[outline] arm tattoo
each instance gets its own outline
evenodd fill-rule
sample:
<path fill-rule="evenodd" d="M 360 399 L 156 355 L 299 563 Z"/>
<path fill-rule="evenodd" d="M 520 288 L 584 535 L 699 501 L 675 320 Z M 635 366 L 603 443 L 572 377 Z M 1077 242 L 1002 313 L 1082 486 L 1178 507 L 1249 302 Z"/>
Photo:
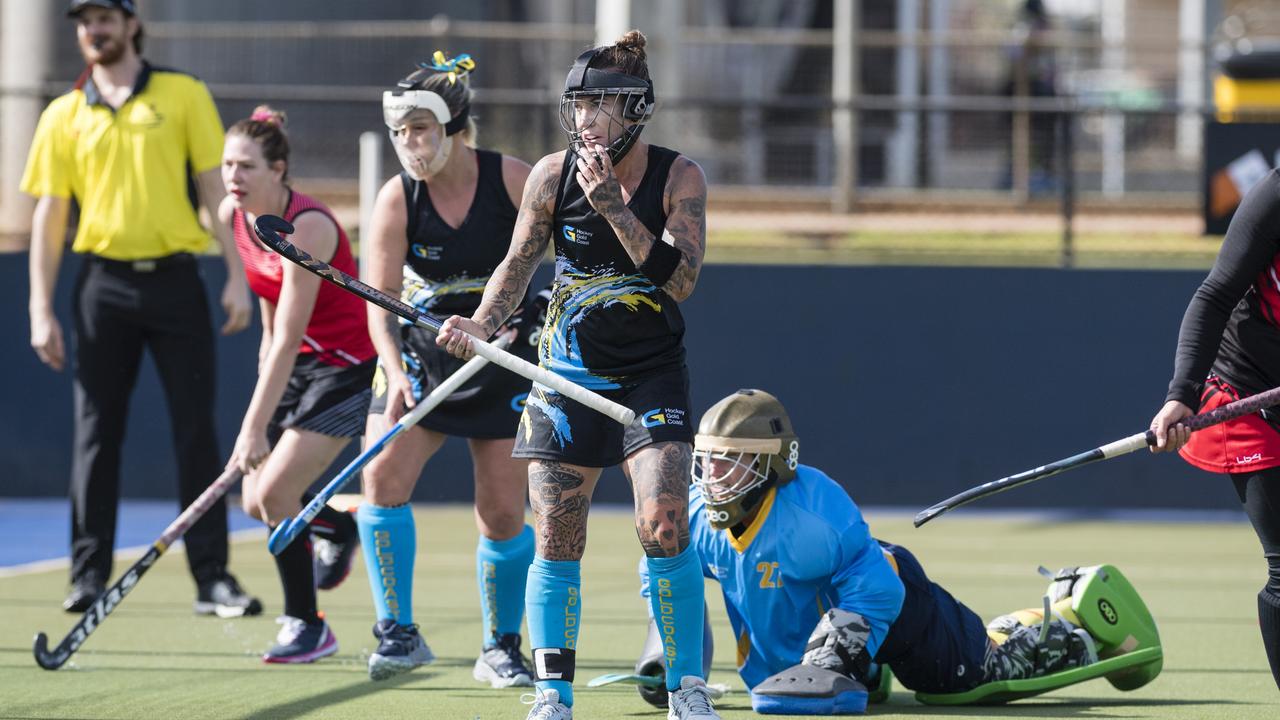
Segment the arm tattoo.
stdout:
<path fill-rule="evenodd" d="M 486 328 L 491 335 L 514 311 L 523 297 L 532 276 L 544 254 L 552 232 L 554 208 L 560 173 L 544 158 L 532 171 L 525 187 L 509 250 L 503 262 L 497 267 L 487 283 L 482 302 L 472 318 Z"/>
<path fill-rule="evenodd" d="M 586 480 L 577 470 L 552 461 L 536 461 L 529 467 L 530 499 L 538 532 L 539 554 L 549 560 L 579 560 L 585 551 L 587 520 L 590 503 L 590 496 L 580 489 Z"/>
<path fill-rule="evenodd" d="M 668 242 L 680 251 L 682 258 L 671 278 L 661 288 L 676 301 L 682 301 L 692 294 L 702 264 L 706 246 L 706 222 L 705 213 L 706 197 L 705 180 L 699 167 L 687 158 L 679 157 L 672 166 L 666 201 L 670 210 L 663 233 L 663 241 Z M 646 260 L 656 238 L 625 205 L 619 197 L 610 196 L 599 211 L 609 222 L 631 260 L 638 267 Z"/>
<path fill-rule="evenodd" d="M 635 496 L 637 534 L 647 557 L 673 557 L 687 548 L 690 542 L 688 507 L 688 491 L 692 452 L 691 445 L 683 442 L 665 442 L 643 448 L 630 457 L 627 462 Z"/>
<path fill-rule="evenodd" d="M 705 195 L 700 197 L 686 197 L 675 202 L 664 233 L 672 238 L 673 244 L 683 254 L 680 263 L 664 288 L 674 299 L 681 300 L 687 298 L 693 291 L 702 263 L 706 247 Z"/>

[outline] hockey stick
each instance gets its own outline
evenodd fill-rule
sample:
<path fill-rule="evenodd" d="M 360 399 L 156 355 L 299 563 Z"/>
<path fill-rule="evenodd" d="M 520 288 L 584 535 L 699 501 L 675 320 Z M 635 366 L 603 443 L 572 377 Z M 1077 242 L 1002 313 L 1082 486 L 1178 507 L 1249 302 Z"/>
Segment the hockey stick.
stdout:
<path fill-rule="evenodd" d="M 913 523 L 916 528 L 948 511 L 987 496 L 995 494 L 1101 460 L 1113 458 L 1156 444 L 1156 437 L 1151 429 L 1096 448 L 1029 470 L 974 487 L 923 510 L 915 516 Z M 1196 431 L 1237 418 L 1280 403 L 1280 387 L 1238 400 L 1209 412 L 1189 417 L 1178 423 Z"/>
<path fill-rule="evenodd" d="M 182 537 L 192 524 L 207 512 L 242 477 L 238 469 L 228 469 L 194 500 L 163 532 L 142 557 L 114 584 L 100 595 L 67 635 L 51 653 L 48 647 L 48 637 L 43 631 L 36 634 L 33 647 L 36 662 L 45 670 L 56 670 L 66 663 L 70 657 L 118 606 L 145 574 L 176 540 Z"/>
<path fill-rule="evenodd" d="M 400 435 L 415 425 L 426 415 L 490 362 L 486 359 L 477 355 L 443 381 L 379 439 L 368 447 L 327 484 L 302 510 L 296 517 L 286 519 L 275 528 L 268 541 L 268 549 L 274 555 L 278 555 L 301 534 L 321 511 L 327 502 L 335 495 L 368 463 Z M 505 348 L 510 342 L 510 338 L 503 336 L 492 344 L 498 348 Z"/>
<path fill-rule="evenodd" d="M 665 686 L 665 680 L 659 676 L 617 673 L 612 673 L 599 676 L 589 681 L 586 687 L 593 688 L 617 683 L 632 684 L 650 688 Z"/>
<path fill-rule="evenodd" d="M 254 224 L 255 233 L 264 244 L 290 261 L 299 265 L 371 303 L 435 333 L 441 329 L 441 321 L 403 302 L 367 285 L 324 262 L 316 259 L 283 238 L 279 233 L 290 234 L 294 231 L 293 225 L 278 216 L 262 215 L 257 218 Z M 492 344 L 480 338 L 472 338 L 476 354 L 503 368 L 543 385 L 611 418 L 624 425 L 629 425 L 634 419 L 634 412 L 574 383 L 505 351 L 494 348 Z"/>

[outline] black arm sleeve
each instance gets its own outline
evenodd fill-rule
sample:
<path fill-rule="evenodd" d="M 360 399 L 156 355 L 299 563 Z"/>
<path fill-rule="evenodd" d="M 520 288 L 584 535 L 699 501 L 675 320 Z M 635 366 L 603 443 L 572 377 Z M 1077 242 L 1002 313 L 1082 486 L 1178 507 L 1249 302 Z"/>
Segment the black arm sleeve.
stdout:
<path fill-rule="evenodd" d="M 1233 310 L 1256 280 L 1280 251 L 1280 177 L 1274 169 L 1246 195 L 1234 216 L 1212 270 L 1195 293 L 1183 317 L 1178 339 L 1173 378 L 1170 383 L 1166 400 L 1177 400 L 1194 409 L 1198 406 L 1203 384 L 1217 354 L 1224 330 Z"/>

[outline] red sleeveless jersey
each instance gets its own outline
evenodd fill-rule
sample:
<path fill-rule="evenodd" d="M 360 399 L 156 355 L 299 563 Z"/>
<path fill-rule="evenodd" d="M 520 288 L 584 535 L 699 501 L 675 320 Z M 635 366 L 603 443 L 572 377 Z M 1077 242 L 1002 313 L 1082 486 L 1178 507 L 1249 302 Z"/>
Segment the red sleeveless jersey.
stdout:
<path fill-rule="evenodd" d="M 368 334 L 365 303 L 358 297 L 326 281 L 322 281 L 313 311 L 299 348 L 299 354 L 313 354 L 325 364 L 344 366 L 360 364 L 373 358 L 376 353 Z M 283 258 L 260 243 L 250 230 L 244 211 L 237 210 L 233 212 L 232 227 L 236 248 L 244 266 L 250 287 L 254 293 L 273 304 L 278 303 L 283 277 Z M 308 196 L 292 190 L 283 219 L 292 223 L 300 214 L 313 211 L 322 213 L 333 222 L 338 232 L 337 250 L 328 264 L 353 276 L 357 276 L 357 268 L 348 237 L 329 209 Z"/>

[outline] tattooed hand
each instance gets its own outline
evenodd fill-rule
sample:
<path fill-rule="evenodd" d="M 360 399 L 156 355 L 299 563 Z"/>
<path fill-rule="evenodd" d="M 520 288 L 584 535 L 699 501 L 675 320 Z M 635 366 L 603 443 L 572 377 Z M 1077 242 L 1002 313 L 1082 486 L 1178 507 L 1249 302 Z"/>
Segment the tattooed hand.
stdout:
<path fill-rule="evenodd" d="M 620 185 L 606 148 L 597 144 L 585 145 L 581 154 L 576 157 L 576 179 L 592 207 L 608 220 L 614 218 L 620 210 L 625 209 Z"/>

